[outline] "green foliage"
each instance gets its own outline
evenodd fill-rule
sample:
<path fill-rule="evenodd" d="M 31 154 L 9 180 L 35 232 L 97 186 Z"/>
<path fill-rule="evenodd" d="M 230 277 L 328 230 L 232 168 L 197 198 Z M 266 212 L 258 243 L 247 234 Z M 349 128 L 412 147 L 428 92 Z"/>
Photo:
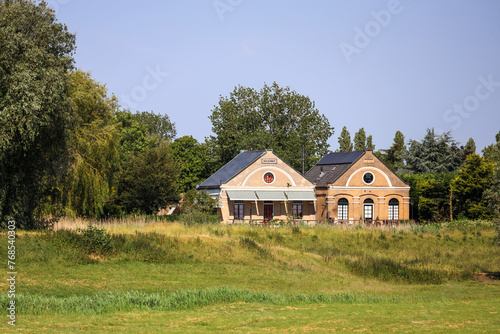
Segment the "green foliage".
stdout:
<path fill-rule="evenodd" d="M 218 104 L 213 110 L 209 117 L 212 122 L 212 130 L 215 134 L 208 142 L 212 144 L 218 157 L 218 168 L 227 163 L 243 149 L 271 149 L 282 158 L 298 170 L 302 170 L 302 152 L 305 151 L 305 170 L 311 168 L 319 158 L 326 154 L 329 146 L 327 142 L 333 133 L 333 128 L 326 117 L 318 112 L 314 104 L 308 97 L 300 95 L 288 87 L 283 88 L 274 83 L 270 86 L 265 85 L 260 91 L 250 88 L 239 86 L 232 91 L 229 97 L 221 97 Z"/>
<path fill-rule="evenodd" d="M 122 168 L 118 174 L 116 184 L 116 192 L 114 195 L 114 202 L 122 207 L 125 212 L 138 212 L 148 214 L 156 213 L 160 209 L 179 200 L 179 194 L 178 187 L 176 182 L 179 175 L 178 165 L 174 162 L 169 146 L 160 146 L 132 156 L 122 164 Z"/>
<path fill-rule="evenodd" d="M 195 190 L 191 190 L 184 193 L 181 208 L 181 212 L 183 212 L 188 208 L 192 208 L 199 211 L 204 212 L 211 213 L 211 214 L 215 213 L 218 205 L 218 199 L 214 198 L 204 191 L 199 192 Z"/>
<path fill-rule="evenodd" d="M 73 170 L 74 174 L 70 176 L 73 180 L 69 195 L 71 200 L 69 204 L 78 215 L 96 218 L 102 216 L 104 212 L 104 206 L 110 196 L 115 174 L 118 168 L 119 158 L 118 152 L 119 146 L 119 134 L 114 124 L 104 125 L 104 121 L 97 120 L 87 125 L 82 125 L 77 131 L 73 143 L 74 155 Z"/>
<path fill-rule="evenodd" d="M 386 150 L 382 150 L 384 153 L 381 158 L 389 167 L 398 172 L 404 168 L 405 164 L 404 157 L 406 153 L 406 148 L 404 135 L 399 131 L 397 131 L 393 140 L 393 144 L 390 148 Z"/>
<path fill-rule="evenodd" d="M 174 159 L 180 166 L 180 176 L 178 180 L 179 188 L 182 193 L 193 189 L 205 179 L 209 177 L 207 157 L 207 145 L 198 143 L 198 141 L 191 136 L 185 136 L 176 139 L 171 145 L 171 147 Z"/>
<path fill-rule="evenodd" d="M 195 206 L 188 206 L 183 208 L 183 213 L 181 219 L 185 225 L 192 225 L 213 224 L 220 224 L 220 220 L 218 216 L 209 211 L 202 210 Z"/>
<path fill-rule="evenodd" d="M 122 160 L 126 160 L 129 156 L 137 153 L 146 151 L 148 149 L 156 146 L 157 142 L 155 138 L 148 135 L 146 123 L 141 123 L 137 120 L 139 116 L 136 116 L 129 111 L 116 111 L 115 114 L 116 120 L 119 124 L 120 136 L 120 153 Z"/>
<path fill-rule="evenodd" d="M 85 126 L 90 124 L 97 120 L 101 120 L 105 124 L 109 124 L 113 116 L 113 114 L 118 108 L 118 103 L 116 97 L 112 96 L 109 96 L 105 85 L 98 82 L 92 78 L 90 73 L 81 70 L 77 70 L 70 73 L 68 89 L 68 95 L 70 98 L 74 109 L 78 118 L 78 124 Z"/>
<path fill-rule="evenodd" d="M 366 133 L 364 129 L 365 128 L 360 128 L 355 134 L 353 141 L 354 143 L 354 151 L 362 151 L 366 150 Z"/>
<path fill-rule="evenodd" d="M 465 159 L 468 155 L 477 153 L 476 152 L 476 145 L 474 140 L 472 139 L 474 138 L 469 138 L 463 150 L 464 155 Z"/>
<path fill-rule="evenodd" d="M 115 249 L 113 237 L 107 233 L 104 228 L 98 228 L 89 223 L 86 229 L 77 229 L 76 231 L 60 230 L 54 232 L 50 232 L 43 235 L 46 240 L 60 249 L 60 251 L 66 252 L 73 249 L 88 255 L 93 254 L 97 254 L 104 255 L 113 253 Z"/>
<path fill-rule="evenodd" d="M 421 142 L 414 140 L 410 140 L 410 145 L 404 157 L 407 163 L 407 167 L 410 172 L 420 174 L 432 174 L 453 172 L 458 170 L 462 163 L 462 153 L 456 143 L 452 138 L 449 132 L 440 135 L 436 135 L 433 129 L 427 129 L 427 134 Z"/>
<path fill-rule="evenodd" d="M 483 152 L 483 157 L 489 161 L 492 162 L 496 162 L 494 163 L 500 164 L 500 132 L 498 132 L 495 138 L 496 139 L 496 143 L 490 145 L 484 148 L 482 152 Z"/>
<path fill-rule="evenodd" d="M 353 143 L 352 145 L 350 134 L 346 126 L 344 126 L 340 135 L 338 138 L 339 146 L 339 151 L 342 152 L 352 152 L 353 150 Z"/>
<path fill-rule="evenodd" d="M 82 245 L 85 250 L 89 253 L 97 253 L 101 254 L 109 252 L 113 250 L 113 241 L 111 236 L 107 234 L 105 228 L 98 228 L 90 224 L 89 224 L 86 229 L 77 229 L 77 233 L 78 232 L 82 233 L 83 238 L 81 240 Z"/>
<path fill-rule="evenodd" d="M 455 173 L 439 173 L 437 174 L 422 174 L 402 175 L 402 179 L 410 185 L 410 197 L 413 204 L 413 215 L 411 218 L 424 222 L 441 222 L 449 219 L 450 215 L 450 196 L 451 184 L 456 175 Z M 458 208 L 453 208 L 453 213 L 458 214 Z"/>
<path fill-rule="evenodd" d="M 484 191 L 483 196 L 484 201 L 488 206 L 491 212 L 498 218 L 500 218 L 500 164 L 497 164 L 494 171 L 489 188 Z"/>
<path fill-rule="evenodd" d="M 368 135 L 370 136 L 367 136 L 366 141 L 366 150 L 371 150 L 371 151 L 375 150 L 375 145 L 373 143 L 373 139 L 372 135 Z"/>
<path fill-rule="evenodd" d="M 18 0 L 0 2 L 0 187 L 0 219 L 3 223 L 10 219 L 15 219 L 21 227 L 30 228 L 36 225 L 34 214 L 38 202 L 48 185 L 43 183 L 64 169 L 65 161 L 67 135 L 72 117 L 71 106 L 66 93 L 68 85 L 68 72 L 72 67 L 75 36 L 69 33 L 65 25 L 56 22 L 54 14 L 44 3 Z"/>
<path fill-rule="evenodd" d="M 40 207 L 40 212 L 51 215 L 74 213 L 78 215 L 96 218 L 102 216 L 104 212 L 104 206 L 109 197 L 118 165 L 119 132 L 113 118 L 113 112 L 117 109 L 116 98 L 108 97 L 106 87 L 92 79 L 88 73 L 78 70 L 70 74 L 68 94 L 76 114 L 75 121 L 75 128 L 69 137 L 68 145 L 69 151 L 68 162 L 69 168 L 51 182 L 54 184 L 49 194 L 41 201 L 52 202 L 52 206 Z"/>
<path fill-rule="evenodd" d="M 171 122 L 171 121 L 168 115 L 158 115 L 153 112 L 137 112 L 134 114 L 132 114 L 132 118 L 145 128 L 148 137 L 156 139 L 159 144 L 171 142 L 175 137 L 177 132 L 175 128 L 175 123 Z"/>
<path fill-rule="evenodd" d="M 466 164 L 461 168 L 457 176 L 453 181 L 452 186 L 453 192 L 457 199 L 460 206 L 462 207 L 463 213 L 467 218 L 474 219 L 480 219 L 489 218 L 491 215 L 486 205 L 483 201 L 483 194 L 490 186 L 494 172 L 494 164 L 488 161 L 476 154 L 470 154 L 467 158 Z"/>

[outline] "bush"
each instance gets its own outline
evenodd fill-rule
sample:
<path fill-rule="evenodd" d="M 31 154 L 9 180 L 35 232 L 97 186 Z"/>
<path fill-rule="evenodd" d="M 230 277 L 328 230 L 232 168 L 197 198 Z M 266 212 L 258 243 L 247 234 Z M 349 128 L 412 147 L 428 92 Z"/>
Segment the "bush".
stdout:
<path fill-rule="evenodd" d="M 221 223 L 217 215 L 212 214 L 208 212 L 199 210 L 193 207 L 187 207 L 184 209 L 184 213 L 181 217 L 182 222 L 186 225 L 212 224 L 216 224 Z"/>
<path fill-rule="evenodd" d="M 86 229 L 77 229 L 77 233 L 78 232 L 82 233 L 83 237 L 80 241 L 83 249 L 90 253 L 97 253 L 101 254 L 109 252 L 113 249 L 113 241 L 111 236 L 107 234 L 104 228 L 100 229 L 90 224 L 89 224 Z"/>

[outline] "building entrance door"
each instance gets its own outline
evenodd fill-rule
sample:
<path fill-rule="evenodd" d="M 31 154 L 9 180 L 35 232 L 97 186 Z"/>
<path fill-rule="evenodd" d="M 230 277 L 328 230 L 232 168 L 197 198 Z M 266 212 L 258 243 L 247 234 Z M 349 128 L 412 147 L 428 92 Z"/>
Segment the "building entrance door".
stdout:
<path fill-rule="evenodd" d="M 273 219 L 273 208 L 274 210 L 273 204 L 264 204 L 264 220 L 269 220 Z"/>

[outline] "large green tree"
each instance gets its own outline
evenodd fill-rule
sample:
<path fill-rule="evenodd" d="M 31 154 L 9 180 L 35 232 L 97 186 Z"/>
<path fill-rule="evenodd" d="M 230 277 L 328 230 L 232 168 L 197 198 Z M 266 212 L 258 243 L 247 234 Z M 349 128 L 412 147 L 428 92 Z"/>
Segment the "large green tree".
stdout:
<path fill-rule="evenodd" d="M 180 173 L 179 169 L 172 156 L 171 151 L 168 145 L 162 145 L 130 156 L 123 164 L 117 180 L 115 200 L 118 205 L 126 212 L 130 212 L 149 214 L 155 214 L 160 209 L 179 200 L 179 194 L 177 182 Z"/>
<path fill-rule="evenodd" d="M 68 133 L 73 115 L 68 94 L 68 72 L 73 66 L 73 54 L 75 46 L 75 36 L 67 31 L 66 26 L 57 22 L 53 11 L 47 7 L 46 3 L 23 0 L 0 1 L 0 219 L 2 223 L 9 219 L 15 219 L 21 227 L 29 228 L 36 226 L 34 211 L 44 191 L 44 182 L 49 174 L 57 173 L 64 169 Z"/>
<path fill-rule="evenodd" d="M 191 136 L 184 136 L 174 140 L 171 146 L 174 159 L 178 164 L 180 169 L 180 176 L 178 180 L 179 187 L 181 192 L 186 192 L 190 190 L 195 189 L 196 185 L 200 183 L 209 176 L 207 172 L 207 148 L 206 144 L 200 144 L 196 139 Z"/>
<path fill-rule="evenodd" d="M 457 176 L 453 181 L 452 186 L 453 193 L 459 202 L 460 208 L 464 215 L 468 218 L 486 218 L 490 217 L 491 212 L 487 207 L 483 201 L 483 194 L 490 187 L 494 171 L 494 163 L 488 161 L 476 154 L 468 155 L 466 164 L 461 168 Z"/>
<path fill-rule="evenodd" d="M 143 111 L 132 114 L 132 118 L 138 122 L 139 124 L 144 126 L 148 137 L 152 137 L 160 144 L 164 142 L 171 142 L 175 137 L 177 132 L 175 127 L 175 123 L 171 122 L 169 116 L 165 114 L 164 115 L 156 114 L 152 112 Z"/>
<path fill-rule="evenodd" d="M 401 177 L 410 185 L 411 211 L 411 218 L 423 222 L 439 222 L 449 220 L 450 216 L 450 209 L 457 213 L 454 202 L 450 204 L 450 190 L 451 184 L 457 173 L 438 173 L 436 174 L 406 174 Z"/>
<path fill-rule="evenodd" d="M 450 132 L 439 135 L 435 134 L 434 129 L 427 129 L 427 133 L 422 141 L 410 140 L 410 145 L 405 155 L 405 159 L 407 163 L 407 167 L 410 172 L 422 174 L 429 174 L 453 172 L 459 169 L 462 163 L 462 153 L 456 143 L 452 138 Z"/>
<path fill-rule="evenodd" d="M 259 91 L 249 88 L 238 86 L 231 92 L 229 97 L 221 97 L 209 117 L 212 122 L 212 130 L 215 134 L 209 142 L 213 143 L 219 157 L 220 166 L 226 163 L 237 155 L 240 150 L 249 149 L 272 149 L 286 161 L 298 170 L 302 170 L 302 156 L 304 152 L 304 166 L 306 170 L 312 167 L 320 157 L 327 153 L 329 145 L 327 142 L 334 130 L 325 116 L 319 113 L 314 104 L 308 97 L 299 94 L 287 87 L 280 87 L 276 82 L 270 86 L 266 85 Z"/>

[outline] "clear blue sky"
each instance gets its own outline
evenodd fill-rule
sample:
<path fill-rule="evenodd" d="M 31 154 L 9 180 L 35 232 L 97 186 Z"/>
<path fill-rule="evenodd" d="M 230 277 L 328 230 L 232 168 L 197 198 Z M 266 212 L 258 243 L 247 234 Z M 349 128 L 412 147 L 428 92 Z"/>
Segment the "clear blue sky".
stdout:
<path fill-rule="evenodd" d="M 212 133 L 209 116 L 220 95 L 227 96 L 238 85 L 259 89 L 266 83 L 276 82 L 310 98 L 336 129 L 330 141 L 332 151 L 338 148 L 337 138 L 343 126 L 347 126 L 352 136 L 361 127 L 373 136 L 376 149 L 390 148 L 396 130 L 402 131 L 406 139 L 422 140 L 427 128 L 435 127 L 438 131 L 452 131 L 453 138 L 464 144 L 471 137 L 475 139 L 479 151 L 485 146 L 491 144 L 500 129 L 500 0 L 351 1 L 219 0 L 138 1 L 122 0 L 49 0 L 49 4 L 55 9 L 58 20 L 77 36 L 76 66 L 92 73 L 93 78 L 105 84 L 110 92 L 116 95 L 122 104 L 136 110 L 167 114 L 176 125 L 178 136 L 192 135 L 201 142 Z"/>

